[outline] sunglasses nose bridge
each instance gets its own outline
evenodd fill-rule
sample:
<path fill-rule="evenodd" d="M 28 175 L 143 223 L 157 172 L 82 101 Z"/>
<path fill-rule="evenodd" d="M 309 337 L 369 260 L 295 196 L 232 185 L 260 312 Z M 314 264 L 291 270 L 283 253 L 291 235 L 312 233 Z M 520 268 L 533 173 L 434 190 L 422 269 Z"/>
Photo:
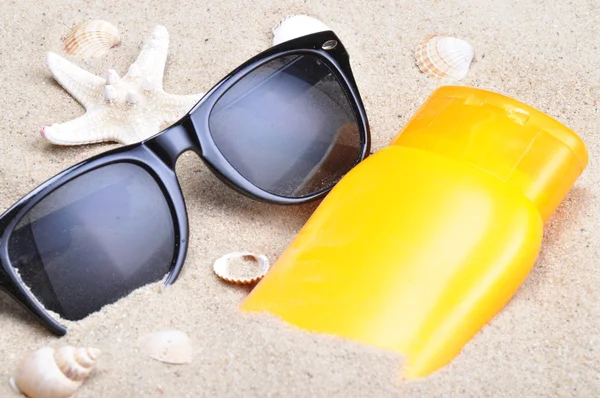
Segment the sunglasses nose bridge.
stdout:
<path fill-rule="evenodd" d="M 200 144 L 191 121 L 187 118 L 171 126 L 156 136 L 144 142 L 144 144 L 171 168 L 174 169 L 177 160 L 180 155 L 188 150 L 192 150 L 199 154 L 201 151 Z"/>

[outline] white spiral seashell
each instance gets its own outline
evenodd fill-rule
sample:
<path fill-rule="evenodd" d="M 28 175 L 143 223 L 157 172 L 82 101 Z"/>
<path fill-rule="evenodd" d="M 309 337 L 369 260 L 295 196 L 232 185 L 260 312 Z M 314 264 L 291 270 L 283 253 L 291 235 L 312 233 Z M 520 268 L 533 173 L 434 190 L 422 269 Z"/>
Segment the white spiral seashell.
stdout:
<path fill-rule="evenodd" d="M 101 351 L 95 348 L 78 348 L 71 346 L 65 346 L 55 350 L 49 347 L 42 348 L 30 354 L 20 363 L 13 380 L 14 384 L 22 393 L 30 398 L 66 398 L 72 396 L 91 372 Z"/>
<path fill-rule="evenodd" d="M 470 44 L 463 40 L 449 36 L 437 35 L 430 35 L 420 42 L 415 51 L 415 57 L 417 65 L 421 71 L 431 77 L 441 79 L 460 80 L 465 77 L 469 69 L 474 56 L 474 49 Z"/>
<path fill-rule="evenodd" d="M 332 30 L 322 22 L 315 18 L 304 15 L 297 15 L 291 17 L 285 18 L 276 26 L 272 28 L 273 36 L 273 46 L 299 37 L 322 31 Z"/>
<path fill-rule="evenodd" d="M 109 22 L 102 20 L 95 20 L 77 26 L 65 37 L 64 44 L 64 49 L 65 53 L 85 58 L 87 57 L 91 58 L 104 55 L 109 49 L 121 43 L 119 32 L 117 28 Z"/>

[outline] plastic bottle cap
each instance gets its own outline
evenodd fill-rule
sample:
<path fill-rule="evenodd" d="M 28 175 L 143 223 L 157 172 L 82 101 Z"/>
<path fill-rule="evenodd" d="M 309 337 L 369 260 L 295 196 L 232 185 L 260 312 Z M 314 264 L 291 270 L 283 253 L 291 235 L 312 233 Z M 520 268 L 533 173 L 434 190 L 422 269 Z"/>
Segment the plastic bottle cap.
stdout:
<path fill-rule="evenodd" d="M 428 151 L 470 164 L 517 188 L 536 205 L 544 221 L 548 220 L 588 164 L 588 152 L 581 138 L 571 130 L 547 115 L 527 105 L 508 97 L 495 93 L 470 87 L 444 86 L 435 91 L 392 142 L 393 145 L 403 145 Z"/>

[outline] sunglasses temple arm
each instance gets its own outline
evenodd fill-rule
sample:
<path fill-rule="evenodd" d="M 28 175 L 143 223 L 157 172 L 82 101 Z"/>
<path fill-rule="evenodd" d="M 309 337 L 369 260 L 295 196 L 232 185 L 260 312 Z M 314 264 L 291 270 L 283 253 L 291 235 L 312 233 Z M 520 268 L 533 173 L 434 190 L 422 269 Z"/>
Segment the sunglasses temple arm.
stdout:
<path fill-rule="evenodd" d="M 54 335 L 62 336 L 66 334 L 66 328 L 58 323 L 42 312 L 39 308 L 32 304 L 24 292 L 22 291 L 13 284 L 5 270 L 3 264 L 0 264 L 0 290 L 3 290 L 39 321 L 43 323 Z"/>

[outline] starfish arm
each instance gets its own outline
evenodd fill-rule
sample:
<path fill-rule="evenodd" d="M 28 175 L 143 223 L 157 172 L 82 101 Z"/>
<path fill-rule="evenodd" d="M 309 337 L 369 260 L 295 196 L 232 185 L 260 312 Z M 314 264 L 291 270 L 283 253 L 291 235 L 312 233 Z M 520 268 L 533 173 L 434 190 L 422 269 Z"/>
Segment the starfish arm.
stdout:
<path fill-rule="evenodd" d="M 47 64 L 54 77 L 66 91 L 85 107 L 86 109 L 103 99 L 103 88 L 105 84 L 105 79 L 96 76 L 82 69 L 53 52 L 48 52 L 46 59 Z"/>
<path fill-rule="evenodd" d="M 135 124 L 131 125 L 129 129 L 126 134 L 123 134 L 123 138 L 120 140 L 123 144 L 127 145 L 142 141 L 155 135 L 160 132 L 159 129 L 159 123 L 154 120 L 149 119 L 145 119 L 136 122 Z"/>
<path fill-rule="evenodd" d="M 161 91 L 154 93 L 157 97 L 155 101 L 153 101 L 154 114 L 160 115 L 161 119 L 160 124 L 164 126 L 173 124 L 184 116 L 193 108 L 204 95 L 204 94 L 179 95 L 166 93 Z"/>
<path fill-rule="evenodd" d="M 41 136 L 53 144 L 60 145 L 81 145 L 109 141 L 123 142 L 118 138 L 122 135 L 119 130 L 125 127 L 120 127 L 116 125 L 111 126 L 101 122 L 106 119 L 102 111 L 91 111 L 77 118 L 61 124 L 54 124 L 51 126 L 43 126 L 41 130 Z"/>
<path fill-rule="evenodd" d="M 143 47 L 135 62 L 140 67 L 143 76 L 148 77 L 151 79 L 157 89 L 161 90 L 163 87 L 163 76 L 168 53 L 169 43 L 169 35 L 167 30 L 164 26 L 158 25 L 153 30 L 151 35 L 147 38 Z"/>

